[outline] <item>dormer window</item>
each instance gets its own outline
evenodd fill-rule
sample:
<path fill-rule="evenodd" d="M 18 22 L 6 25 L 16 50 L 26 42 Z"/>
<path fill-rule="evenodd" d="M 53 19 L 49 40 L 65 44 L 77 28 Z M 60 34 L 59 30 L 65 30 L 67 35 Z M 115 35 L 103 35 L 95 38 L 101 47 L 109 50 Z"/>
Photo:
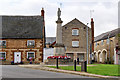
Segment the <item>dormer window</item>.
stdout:
<path fill-rule="evenodd" d="M 79 35 L 79 30 L 77 29 L 72 29 L 72 35 Z"/>
<path fill-rule="evenodd" d="M 33 40 L 28 40 L 27 42 L 27 46 L 30 47 L 34 47 L 35 45 L 35 41 Z"/>
<path fill-rule="evenodd" d="M 0 47 L 6 47 L 6 41 L 4 40 L 0 40 Z"/>

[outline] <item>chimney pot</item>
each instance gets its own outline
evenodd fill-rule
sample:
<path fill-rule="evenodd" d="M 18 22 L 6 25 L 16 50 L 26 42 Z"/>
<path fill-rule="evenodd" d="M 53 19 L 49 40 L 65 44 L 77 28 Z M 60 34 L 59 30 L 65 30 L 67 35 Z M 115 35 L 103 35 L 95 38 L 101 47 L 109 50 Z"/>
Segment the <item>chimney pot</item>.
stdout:
<path fill-rule="evenodd" d="M 44 8 L 42 6 L 41 15 L 42 16 L 44 17 Z"/>
<path fill-rule="evenodd" d="M 91 22 L 93 22 L 93 18 L 91 18 Z"/>

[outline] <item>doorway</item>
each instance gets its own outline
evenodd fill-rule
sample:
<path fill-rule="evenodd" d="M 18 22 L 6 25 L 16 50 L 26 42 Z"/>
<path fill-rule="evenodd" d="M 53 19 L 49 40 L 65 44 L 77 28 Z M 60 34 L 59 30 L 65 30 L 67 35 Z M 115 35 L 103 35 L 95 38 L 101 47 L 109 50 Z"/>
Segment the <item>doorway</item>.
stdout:
<path fill-rule="evenodd" d="M 21 52 L 14 52 L 14 63 L 20 63 L 21 61 Z"/>

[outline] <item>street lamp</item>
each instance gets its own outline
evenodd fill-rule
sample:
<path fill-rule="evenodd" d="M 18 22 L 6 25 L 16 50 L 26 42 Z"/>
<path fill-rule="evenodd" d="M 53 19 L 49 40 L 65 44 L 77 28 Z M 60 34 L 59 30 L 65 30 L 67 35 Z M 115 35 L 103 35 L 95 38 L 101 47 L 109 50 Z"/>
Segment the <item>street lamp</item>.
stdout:
<path fill-rule="evenodd" d="M 87 27 L 86 31 L 87 29 L 86 33 L 86 37 L 87 41 L 86 39 L 87 43 L 86 41 L 87 44 L 86 46 L 87 48 L 87 65 L 88 63 L 88 24 L 90 23 L 87 23 Z"/>
<path fill-rule="evenodd" d="M 109 63 L 110 61 L 110 33 L 108 34 L 109 46 Z"/>

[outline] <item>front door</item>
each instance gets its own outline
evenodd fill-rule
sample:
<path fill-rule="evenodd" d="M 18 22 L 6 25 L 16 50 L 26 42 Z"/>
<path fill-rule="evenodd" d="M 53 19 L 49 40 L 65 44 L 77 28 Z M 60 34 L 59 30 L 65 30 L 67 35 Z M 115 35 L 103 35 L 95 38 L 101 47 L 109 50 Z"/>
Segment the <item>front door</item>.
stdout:
<path fill-rule="evenodd" d="M 14 52 L 14 63 L 20 63 L 21 61 L 21 52 Z"/>

